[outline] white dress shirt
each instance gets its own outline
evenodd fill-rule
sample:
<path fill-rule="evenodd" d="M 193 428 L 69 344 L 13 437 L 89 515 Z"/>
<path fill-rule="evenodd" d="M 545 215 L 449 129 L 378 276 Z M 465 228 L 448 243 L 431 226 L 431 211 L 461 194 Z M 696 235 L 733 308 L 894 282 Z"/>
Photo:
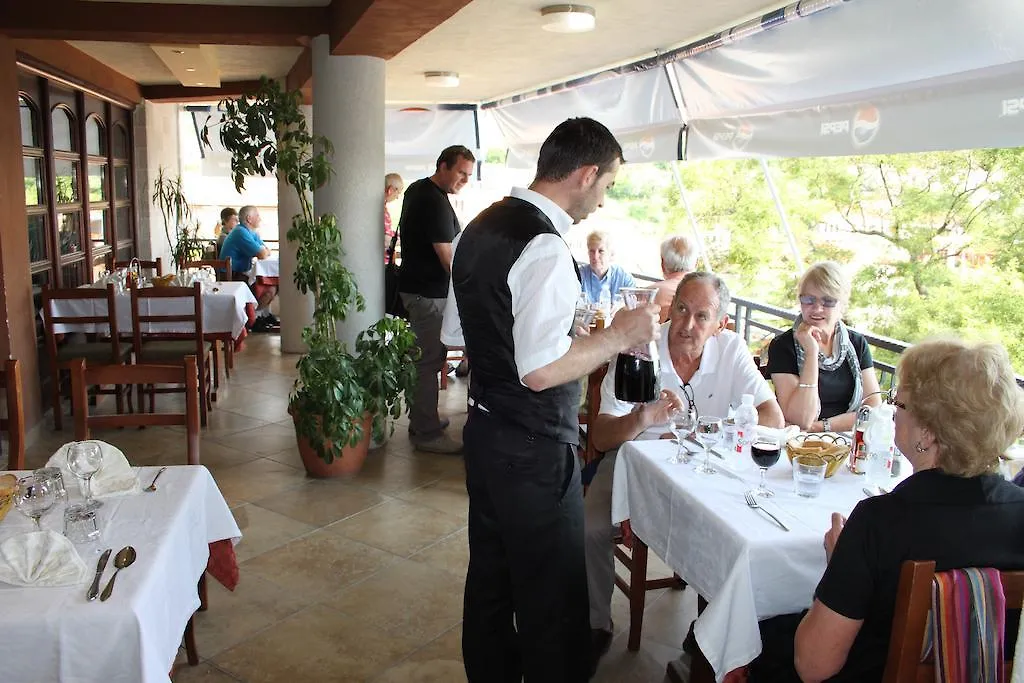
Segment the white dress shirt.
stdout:
<path fill-rule="evenodd" d="M 512 333 L 516 366 L 520 382 L 528 374 L 561 358 L 571 347 L 570 330 L 574 319 L 576 303 L 582 290 L 575 272 L 575 263 L 562 235 L 572 226 L 573 220 L 569 214 L 547 197 L 529 189 L 516 187 L 509 192 L 511 196 L 529 202 L 543 212 L 556 228 L 558 235 L 545 233 L 531 239 L 509 271 L 507 282 L 511 295 L 513 322 Z M 442 326 L 441 341 L 449 346 L 465 346 L 453 286 L 450 282 Z M 458 256 L 458 247 L 465 230 L 453 242 L 453 265 Z"/>
<path fill-rule="evenodd" d="M 755 406 L 774 398 L 774 394 L 755 364 L 751 354 L 739 336 L 732 331 L 724 330 L 706 341 L 698 369 L 690 381 L 696 407 L 700 416 L 715 416 L 725 419 L 728 415 L 730 405 L 739 406 L 742 394 L 753 394 Z M 671 362 L 668 347 L 670 321 L 662 325 L 658 349 L 661 366 L 660 376 L 662 389 L 672 391 L 685 401 L 682 382 Z M 602 384 L 600 413 L 621 416 L 628 414 L 634 409 L 634 404 L 620 401 L 614 396 L 615 367 L 614 360 Z M 648 431 L 656 430 L 658 435 L 666 431 L 665 425 L 654 425 Z M 654 434 L 648 434 L 640 438 L 650 438 Z"/>

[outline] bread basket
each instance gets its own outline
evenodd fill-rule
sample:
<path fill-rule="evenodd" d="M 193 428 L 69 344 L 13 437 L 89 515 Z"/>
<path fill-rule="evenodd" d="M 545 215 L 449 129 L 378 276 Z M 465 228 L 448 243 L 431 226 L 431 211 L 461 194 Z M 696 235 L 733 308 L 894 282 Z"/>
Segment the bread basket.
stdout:
<path fill-rule="evenodd" d="M 15 489 L 18 481 L 16 476 L 11 474 L 0 475 L 0 521 L 2 521 L 13 504 Z"/>
<path fill-rule="evenodd" d="M 175 274 L 168 274 L 170 275 L 157 276 L 152 279 L 152 285 L 155 287 L 169 287 L 173 286 L 175 278 Z"/>
<path fill-rule="evenodd" d="M 832 477 L 849 455 L 851 444 L 850 438 L 842 434 L 834 433 L 802 433 L 787 441 L 786 449 L 790 462 L 797 456 L 810 456 L 819 458 L 827 464 L 825 476 Z"/>

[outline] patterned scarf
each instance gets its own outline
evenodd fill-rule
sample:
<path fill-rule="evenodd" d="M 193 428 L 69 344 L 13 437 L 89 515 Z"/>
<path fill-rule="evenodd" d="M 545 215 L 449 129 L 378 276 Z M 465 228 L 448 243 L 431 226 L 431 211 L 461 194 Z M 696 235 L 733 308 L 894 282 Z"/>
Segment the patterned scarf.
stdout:
<path fill-rule="evenodd" d="M 859 408 L 863 395 L 862 377 L 857 354 L 850 337 L 848 329 L 840 319 L 836 324 L 836 328 L 833 340 L 831 356 L 827 357 L 819 350 L 818 358 L 820 371 L 833 372 L 840 368 L 844 363 L 849 365 L 854 381 L 854 389 L 847 412 L 855 411 Z M 803 322 L 802 315 L 798 315 L 793 324 L 794 342 L 797 359 L 797 375 L 801 373 L 804 365 L 805 355 L 803 348 L 795 338 L 795 333 Z"/>

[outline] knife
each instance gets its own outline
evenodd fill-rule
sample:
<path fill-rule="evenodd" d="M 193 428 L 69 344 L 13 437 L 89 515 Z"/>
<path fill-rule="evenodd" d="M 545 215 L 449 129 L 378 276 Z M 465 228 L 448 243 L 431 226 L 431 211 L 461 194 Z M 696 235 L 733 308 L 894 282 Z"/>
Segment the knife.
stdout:
<path fill-rule="evenodd" d="M 87 594 L 87 598 L 90 602 L 96 599 L 99 591 L 99 585 L 101 577 L 113 549 L 107 548 L 102 554 L 98 562 L 94 579 L 90 588 Z"/>
<path fill-rule="evenodd" d="M 699 449 L 698 454 L 702 454 L 704 450 L 704 446 L 698 441 L 692 437 L 689 436 L 684 438 L 684 441 L 695 446 Z M 724 456 L 713 448 L 709 449 L 711 454 L 722 460 L 726 460 Z"/>

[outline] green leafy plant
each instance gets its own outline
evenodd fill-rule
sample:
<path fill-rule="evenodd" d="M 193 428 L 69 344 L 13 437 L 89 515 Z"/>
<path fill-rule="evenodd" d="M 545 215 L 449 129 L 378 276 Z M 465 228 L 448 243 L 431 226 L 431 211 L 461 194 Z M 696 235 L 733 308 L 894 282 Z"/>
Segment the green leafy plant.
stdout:
<path fill-rule="evenodd" d="M 302 213 L 295 216 L 285 238 L 297 244 L 294 281 L 300 292 L 313 294 L 313 323 L 302 332 L 307 351 L 297 363 L 298 375 L 288 406 L 296 420 L 296 429 L 328 464 L 340 456 L 343 446 L 353 446 L 364 438 L 363 421 L 367 413 L 371 414 L 373 435 L 380 441 L 393 429 L 393 420 L 407 407 L 415 385 L 415 361 L 418 350 L 413 333 L 404 320 L 384 318 L 359 334 L 354 355 L 337 337 L 336 324 L 345 320 L 351 309 L 362 310 L 365 304 L 351 273 L 341 263 L 342 235 L 334 214 L 315 215 L 308 194 L 328 182 L 333 172 L 329 159 L 334 150 L 328 139 L 310 133 L 301 109 L 300 91 L 283 92 L 278 83 L 262 77 L 256 92 L 220 102 L 219 141 L 231 155 L 232 174 L 236 189 L 242 190 L 246 176 L 277 174 L 297 193 Z M 209 120 L 200 135 L 209 147 Z"/>
<path fill-rule="evenodd" d="M 202 256 L 206 242 L 195 237 L 199 227 L 197 222 L 193 228 L 189 226 L 192 216 L 192 210 L 184 194 L 180 175 L 174 178 L 169 177 L 162 166 L 158 170 L 158 175 L 154 183 L 154 191 L 151 199 L 159 207 L 164 223 L 165 235 L 175 263 L 179 267 L 186 262 Z M 173 239 L 171 234 L 172 224 L 174 233 Z"/>

